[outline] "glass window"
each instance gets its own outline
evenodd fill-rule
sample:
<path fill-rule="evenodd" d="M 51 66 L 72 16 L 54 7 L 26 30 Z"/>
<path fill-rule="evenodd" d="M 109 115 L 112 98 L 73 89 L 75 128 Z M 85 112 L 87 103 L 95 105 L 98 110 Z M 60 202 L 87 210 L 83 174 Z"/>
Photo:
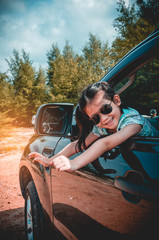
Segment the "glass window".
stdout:
<path fill-rule="evenodd" d="M 159 115 L 159 57 L 153 59 L 149 62 L 136 71 L 135 75 L 129 78 L 124 79 L 115 87 L 115 91 L 120 93 L 120 89 L 126 84 L 128 84 L 132 79 L 133 83 L 129 87 L 120 94 L 123 103 L 127 106 L 132 107 L 139 111 L 140 113 L 141 114 L 146 115 L 150 115 L 150 111 L 151 109 L 155 109 Z M 133 77 L 135 77 L 135 79 L 133 82 Z"/>

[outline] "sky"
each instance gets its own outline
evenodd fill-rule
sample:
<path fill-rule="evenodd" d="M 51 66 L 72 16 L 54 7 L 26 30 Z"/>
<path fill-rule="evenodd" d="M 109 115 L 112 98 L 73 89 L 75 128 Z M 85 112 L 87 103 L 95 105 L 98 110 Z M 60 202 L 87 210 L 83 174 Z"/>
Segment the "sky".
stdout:
<path fill-rule="evenodd" d="M 59 48 L 62 52 L 67 40 L 72 47 L 75 53 L 82 54 L 82 49 L 89 39 L 89 32 L 100 38 L 102 42 L 108 42 L 110 45 L 117 35 L 117 33 L 113 26 L 113 22 L 117 15 L 116 9 L 118 0 L 0 0 L 0 72 L 6 72 L 8 69 L 8 65 L 5 59 L 10 59 L 13 55 L 13 49 L 18 50 L 20 54 L 23 48 L 27 54 L 29 52 L 30 58 L 33 62 L 33 66 L 37 69 L 41 66 L 43 68 L 47 67 L 47 53 L 51 48 L 52 44 L 57 44 Z M 125 0 L 128 5 L 130 0 Z"/>

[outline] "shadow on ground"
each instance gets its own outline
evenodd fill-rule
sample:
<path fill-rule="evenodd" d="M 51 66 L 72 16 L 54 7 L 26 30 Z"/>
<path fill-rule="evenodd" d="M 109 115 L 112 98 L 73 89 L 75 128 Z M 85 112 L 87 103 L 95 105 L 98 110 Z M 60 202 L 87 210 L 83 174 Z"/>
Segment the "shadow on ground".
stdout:
<path fill-rule="evenodd" d="M 24 213 L 24 208 L 15 208 L 17 209 L 12 209 L 0 212 L 0 239 L 11 240 L 24 240 L 25 238 Z"/>

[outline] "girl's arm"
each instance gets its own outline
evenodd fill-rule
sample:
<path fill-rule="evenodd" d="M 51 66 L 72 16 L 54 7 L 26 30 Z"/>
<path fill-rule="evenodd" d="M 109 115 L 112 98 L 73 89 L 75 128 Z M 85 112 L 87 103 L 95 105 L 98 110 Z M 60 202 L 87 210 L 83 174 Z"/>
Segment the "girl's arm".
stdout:
<path fill-rule="evenodd" d="M 65 170 L 70 171 L 74 171 L 84 166 L 98 158 L 101 155 L 106 151 L 107 151 L 119 145 L 125 141 L 129 138 L 141 131 L 142 127 L 141 125 L 137 124 L 126 125 L 123 129 L 111 135 L 110 135 L 98 140 L 91 145 L 87 150 L 74 159 L 73 160 L 69 160 L 66 156 L 60 156 L 56 158 L 52 161 L 54 165 L 59 171 L 63 171 Z"/>
<path fill-rule="evenodd" d="M 67 159 L 76 153 L 77 153 L 76 149 L 76 145 L 78 140 L 74 141 L 69 144 L 59 152 L 52 157 L 50 158 L 48 158 L 41 154 L 36 152 L 31 152 L 33 153 L 28 154 L 29 158 L 34 158 L 33 161 L 33 162 L 36 161 L 40 163 L 45 166 L 48 166 L 53 164 L 53 160 L 58 157 L 62 155 L 66 157 L 67 157 Z M 87 138 L 86 141 L 86 146 L 90 145 L 90 144 L 98 138 L 92 131 Z"/>

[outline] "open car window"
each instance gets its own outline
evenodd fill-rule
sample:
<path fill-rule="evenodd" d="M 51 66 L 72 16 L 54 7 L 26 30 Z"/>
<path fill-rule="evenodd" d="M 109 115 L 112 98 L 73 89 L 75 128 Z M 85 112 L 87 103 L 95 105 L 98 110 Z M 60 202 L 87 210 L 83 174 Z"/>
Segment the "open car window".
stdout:
<path fill-rule="evenodd" d="M 115 90 L 120 96 L 122 100 L 123 105 L 134 108 L 134 109 L 138 110 L 140 114 L 144 116 L 144 117 L 151 118 L 150 113 L 151 109 L 155 109 L 157 113 L 158 118 L 159 116 L 159 57 L 156 57 L 149 62 L 144 65 L 140 68 L 131 76 L 124 79 L 118 84 L 114 88 Z"/>
<path fill-rule="evenodd" d="M 148 115 L 149 115 L 151 109 L 156 109 L 159 115 L 159 61 L 159 57 L 153 59 L 149 62 L 144 65 L 133 74 L 132 76 L 125 78 L 118 83 L 114 88 L 116 92 L 116 93 L 120 94 L 121 97 L 124 104 L 125 105 L 132 107 L 138 110 L 141 114 Z M 126 90 L 125 92 L 125 88 L 127 88 Z"/>

